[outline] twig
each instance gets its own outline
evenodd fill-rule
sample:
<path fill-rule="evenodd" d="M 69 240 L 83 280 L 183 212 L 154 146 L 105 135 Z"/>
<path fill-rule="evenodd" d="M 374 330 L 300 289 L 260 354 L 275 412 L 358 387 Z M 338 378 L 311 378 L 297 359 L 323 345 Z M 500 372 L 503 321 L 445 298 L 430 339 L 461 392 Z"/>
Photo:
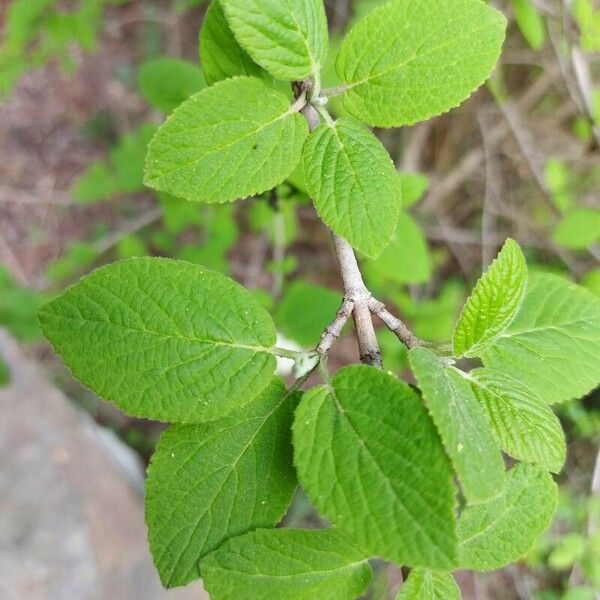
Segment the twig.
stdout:
<path fill-rule="evenodd" d="M 324 355 L 328 353 L 336 339 L 338 339 L 346 322 L 351 318 L 354 306 L 353 301 L 346 299 L 344 299 L 340 308 L 338 311 L 334 320 L 324 331 L 319 344 L 316 349 L 317 353 Z"/>
<path fill-rule="evenodd" d="M 383 304 L 375 300 L 365 284 L 353 249 L 347 241 L 332 233 L 333 240 L 344 287 L 344 301 L 333 322 L 323 333 L 317 352 L 325 357 L 347 321 L 352 315 L 357 336 L 360 358 L 363 363 L 381 368 L 382 364 L 381 353 L 373 324 L 372 311 L 379 315 L 382 321 L 404 341 L 410 348 L 421 343 L 403 323 L 388 312 Z M 318 127 L 320 120 L 320 113 L 309 103 L 300 110 L 307 121 L 311 131 Z M 294 85 L 297 96 L 310 87 L 308 82 L 296 83 Z"/>
<path fill-rule="evenodd" d="M 356 330 L 361 361 L 366 364 L 382 368 L 381 354 L 368 304 L 372 297 L 365 285 L 353 250 L 349 243 L 342 238 L 334 234 L 333 239 L 343 281 L 345 298 L 353 303 L 353 317 Z"/>
<path fill-rule="evenodd" d="M 384 304 L 374 298 L 371 298 L 368 303 L 370 311 L 374 314 L 410 349 L 418 346 L 422 344 L 422 341 L 416 336 L 413 333 L 406 324 L 389 312 Z"/>
<path fill-rule="evenodd" d="M 346 240 L 336 235 L 332 234 L 344 287 L 344 299 L 352 303 L 352 313 L 358 342 L 360 358 L 363 363 L 378 367 L 382 366 L 381 354 L 375 332 L 368 304 L 371 295 L 365 285 L 353 250 Z M 311 131 L 319 125 L 320 115 L 312 105 L 308 104 L 301 111 L 308 123 Z"/>

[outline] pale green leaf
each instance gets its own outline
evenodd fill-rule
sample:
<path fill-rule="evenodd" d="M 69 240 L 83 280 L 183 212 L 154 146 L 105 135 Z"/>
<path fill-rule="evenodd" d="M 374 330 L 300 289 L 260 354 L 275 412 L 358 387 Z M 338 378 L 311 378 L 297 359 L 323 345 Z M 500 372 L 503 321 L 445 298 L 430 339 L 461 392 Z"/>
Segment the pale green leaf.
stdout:
<path fill-rule="evenodd" d="M 438 0 L 392 0 L 371 12 L 351 30 L 342 44 L 337 61 L 337 73 L 350 88 L 344 93 L 344 106 L 350 113 L 371 125 L 385 127 L 406 125 L 425 120 L 445 112 L 459 105 L 489 77 L 499 57 L 505 34 L 506 20 L 500 12 L 478 0 L 454 0 L 450 2 Z"/>
<path fill-rule="evenodd" d="M 138 74 L 139 85 L 143 96 L 150 104 L 167 115 L 191 96 L 206 86 L 205 78 L 200 68 L 192 64 L 182 60 L 170 58 L 159 58 L 147 62 L 142 65 Z"/>
<path fill-rule="evenodd" d="M 418 173 L 407 173 L 399 173 L 401 181 L 402 191 L 402 205 L 405 209 L 421 200 L 429 186 L 429 180 L 425 175 Z"/>
<path fill-rule="evenodd" d="M 129 193 L 141 192 L 144 188 L 144 166 L 147 149 L 150 142 L 157 130 L 157 126 L 151 122 L 143 125 L 136 130 L 129 134 L 122 136 L 117 145 L 110 152 L 111 161 L 115 171 L 118 187 L 120 192 Z"/>
<path fill-rule="evenodd" d="M 454 504 L 455 489 L 452 480 L 452 472 L 438 435 L 419 397 L 409 386 L 383 371 L 364 366 L 351 366 L 338 371 L 330 384 L 316 387 L 307 392 L 297 410 L 293 429 L 294 459 L 300 482 L 313 503 L 339 530 L 368 555 L 376 555 L 402 564 L 446 569 L 452 566 L 455 557 Z"/>
<path fill-rule="evenodd" d="M 302 80 L 319 71 L 325 59 L 328 49 L 328 31 L 327 20 L 322 0 L 220 0 L 230 25 L 239 43 L 256 62 L 277 78 L 287 80 Z"/>
<path fill-rule="evenodd" d="M 148 472 L 145 507 L 150 546 L 163 584 L 168 587 L 183 585 L 199 577 L 198 560 L 218 547 L 225 541 L 257 527 L 274 527 L 282 517 L 290 503 L 297 483 L 292 463 L 291 429 L 295 399 L 288 394 L 282 381 L 276 378 L 259 397 L 235 413 L 217 421 L 194 425 L 173 425 L 162 435 Z"/>
<path fill-rule="evenodd" d="M 506 328 L 516 316 L 524 297 L 527 283 L 527 266 L 522 252 L 518 244 L 513 239 L 508 239 L 498 256 L 478 282 L 464 306 L 453 336 L 454 352 L 456 356 L 480 356 Z"/>
<path fill-rule="evenodd" d="M 557 499 L 557 488 L 550 475 L 531 465 L 519 464 L 507 473 L 504 491 L 500 496 L 486 503 L 467 507 L 461 515 L 458 524 L 459 544 L 459 567 L 467 569 L 481 571 L 491 570 L 503 567 L 519 559 L 529 551 L 538 537 L 550 524 L 556 507 Z"/>
<path fill-rule="evenodd" d="M 107 200 L 111 198 L 119 191 L 116 176 L 106 163 L 98 161 L 91 163 L 82 175 L 77 178 L 73 185 L 72 192 L 74 199 L 82 203 L 92 203 Z"/>
<path fill-rule="evenodd" d="M 213 0 L 205 15 L 200 37 L 200 57 L 203 70 L 208 84 L 210 85 L 227 78 L 243 75 L 262 77 L 266 74 L 264 70 L 254 62 L 236 40 L 223 11 L 221 0 Z"/>
<path fill-rule="evenodd" d="M 283 334 L 305 347 L 316 347 L 325 328 L 333 321 L 342 301 L 342 294 L 331 289 L 299 280 L 291 284 L 284 294 L 278 305 L 276 320 L 278 328 Z"/>
<path fill-rule="evenodd" d="M 581 281 L 581 285 L 600 298 L 600 268 L 595 268 L 597 269 L 593 269 L 586 274 Z"/>
<path fill-rule="evenodd" d="M 532 0 L 511 0 L 517 23 L 524 37 L 532 48 L 539 51 L 544 45 L 546 40 L 546 30 L 544 22 L 541 16 L 538 12 Z"/>
<path fill-rule="evenodd" d="M 379 140 L 365 128 L 351 120 L 341 119 L 333 123 L 322 124 L 309 137 L 304 147 L 303 158 L 307 187 L 321 218 L 334 232 L 343 237 L 354 247 L 370 257 L 376 257 L 387 245 L 398 221 L 402 193 L 401 182 L 389 155 Z"/>
<path fill-rule="evenodd" d="M 508 373 L 529 387 L 546 402 L 553 403 L 583 396 L 595 388 L 600 381 L 600 300 L 590 292 L 558 276 L 550 274 L 535 274 L 530 276 L 527 292 L 520 310 L 515 319 L 483 355 L 485 366 Z"/>
<path fill-rule="evenodd" d="M 222 81 L 200 92 L 179 107 L 159 130 L 149 146 L 146 164 L 145 182 L 149 187 L 193 201 L 210 202 L 226 202 L 257 194 L 271 189 L 286 179 L 300 161 L 302 148 L 308 132 L 306 121 L 299 113 L 293 111 L 285 95 L 271 88 L 260 80 L 252 77 L 239 77 Z"/>
<path fill-rule="evenodd" d="M 202 561 L 200 567 L 205 586 L 212 600 L 315 600 L 322 598 L 329 600 L 353 600 L 364 592 L 371 580 L 371 570 L 365 556 L 333 530 L 261 529 L 228 541 Z"/>
<path fill-rule="evenodd" d="M 594 208 L 577 208 L 569 211 L 556 227 L 553 233 L 553 238 L 555 242 L 561 246 L 571 249 L 580 250 L 592 245 L 600 241 L 600 209 Z"/>
<path fill-rule="evenodd" d="M 249 402 L 266 387 L 275 370 L 275 358 L 270 351 L 276 339 L 273 321 L 251 294 L 227 277 L 188 263 L 163 259 L 142 258 L 122 261 L 94 271 L 40 310 L 39 317 L 43 331 L 75 376 L 101 396 L 133 415 L 172 422 L 196 422 L 216 419 Z"/>
<path fill-rule="evenodd" d="M 421 346 L 410 351 L 409 358 L 411 366 L 435 424 L 441 436 L 448 455 L 452 461 L 466 497 L 471 502 L 481 502 L 495 496 L 502 490 L 504 475 L 504 465 L 498 445 L 489 426 L 486 415 L 476 398 L 469 383 L 459 371 L 452 367 L 444 367 L 435 353 Z"/>
<path fill-rule="evenodd" d="M 559 421 L 547 404 L 525 385 L 507 374 L 490 369 L 478 369 L 471 372 L 474 392 L 488 414 L 491 426 L 503 450 L 516 459 L 525 462 L 537 464 L 545 469 L 556 473 L 560 471 L 565 461 L 566 450 L 565 437 Z"/>
<path fill-rule="evenodd" d="M 460 600 L 461 596 L 460 591 L 454 579 L 450 573 L 438 572 L 420 569 L 412 571 L 403 585 L 399 594 L 396 600 Z"/>
<path fill-rule="evenodd" d="M 0 356 L 0 388 L 7 386 L 10 382 L 11 378 L 10 368 L 4 360 L 2 356 Z"/>
<path fill-rule="evenodd" d="M 391 241 L 378 258 L 366 263 L 366 272 L 375 274 L 379 278 L 402 284 L 413 284 L 426 282 L 431 278 L 432 268 L 430 253 L 427 241 L 421 229 L 414 219 L 408 213 L 400 212 L 397 227 L 392 236 Z"/>

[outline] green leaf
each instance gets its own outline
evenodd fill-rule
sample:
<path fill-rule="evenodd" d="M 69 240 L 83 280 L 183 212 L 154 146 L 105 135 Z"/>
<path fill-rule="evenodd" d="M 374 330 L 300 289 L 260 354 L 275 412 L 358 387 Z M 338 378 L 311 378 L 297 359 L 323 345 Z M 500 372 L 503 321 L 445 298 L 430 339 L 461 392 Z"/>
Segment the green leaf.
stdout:
<path fill-rule="evenodd" d="M 400 212 L 397 227 L 389 244 L 378 258 L 365 264 L 367 275 L 371 273 L 380 278 L 402 284 L 425 283 L 431 278 L 432 268 L 428 244 L 421 229 L 414 219 L 408 213 Z"/>
<path fill-rule="evenodd" d="M 220 0 L 213 0 L 205 15 L 200 37 L 200 57 L 207 83 L 211 85 L 219 81 L 232 77 L 244 75 L 259 77 L 265 76 L 266 72 L 254 62 L 242 47 L 237 42 L 226 18 Z"/>
<path fill-rule="evenodd" d="M 146 184 L 154 189 L 193 201 L 212 202 L 226 202 L 257 194 L 271 189 L 286 179 L 300 160 L 302 148 L 308 132 L 306 121 L 299 113 L 293 112 L 285 95 L 271 88 L 257 78 L 239 77 L 220 82 L 200 92 L 179 107 L 159 130 L 149 146 L 146 164 Z"/>
<path fill-rule="evenodd" d="M 401 203 L 401 182 L 389 155 L 379 140 L 365 128 L 351 120 L 341 119 L 333 123 L 322 124 L 310 135 L 304 147 L 303 158 L 306 181 L 309 193 L 313 198 L 320 217 L 334 232 L 348 240 L 351 245 L 370 257 L 376 257 L 386 247 L 397 224 Z"/>
<path fill-rule="evenodd" d="M 593 245 L 600 241 L 600 209 L 592 208 L 578 208 L 569 211 L 563 219 L 558 224 L 554 231 L 553 236 L 554 241 L 558 244 L 569 249 L 580 250 Z"/>
<path fill-rule="evenodd" d="M 454 579 L 450 573 L 437 572 L 419 569 L 411 572 L 403 585 L 399 594 L 396 600 L 460 600 L 461 596 L 460 591 Z"/>
<path fill-rule="evenodd" d="M 146 521 L 149 531 L 149 543 L 163 584 L 168 587 L 183 585 L 199 577 L 198 560 L 221 545 L 224 541 L 258 527 L 274 527 L 284 515 L 296 487 L 296 478 L 292 463 L 291 428 L 295 403 L 281 380 L 275 378 L 259 397 L 239 411 L 218 421 L 194 425 L 173 425 L 163 433 L 151 463 L 146 484 Z"/>
<path fill-rule="evenodd" d="M 230 25 L 239 43 L 256 62 L 277 78 L 287 80 L 302 80 L 319 71 L 325 59 L 328 49 L 328 31 L 327 20 L 322 0 L 220 0 Z"/>
<path fill-rule="evenodd" d="M 39 317 L 43 332 L 77 378 L 100 395 L 132 415 L 174 422 L 198 422 L 216 419 L 249 402 L 268 385 L 275 368 L 275 358 L 270 351 L 275 341 L 275 328 L 269 316 L 248 291 L 224 276 L 187 263 L 165 259 L 142 258 L 122 261 L 95 271 L 40 310 Z"/>
<path fill-rule="evenodd" d="M 553 274 L 532 274 L 530 278 L 526 295 L 520 310 L 515 319 L 507 329 L 482 356 L 485 366 L 508 373 L 526 385 L 549 404 L 583 396 L 595 388 L 600 380 L 600 300 L 589 291 Z"/>
<path fill-rule="evenodd" d="M 286 336 L 306 347 L 316 347 L 324 330 L 333 320 L 340 306 L 342 295 L 334 290 L 299 280 L 292 283 L 286 291 L 278 306 L 276 317 L 276 322 L 280 331 Z"/>
<path fill-rule="evenodd" d="M 72 192 L 74 199 L 82 203 L 94 203 L 112 198 L 118 191 L 118 184 L 115 175 L 109 167 L 103 162 L 96 161 L 90 164 L 83 174 L 77 178 L 73 185 Z"/>
<path fill-rule="evenodd" d="M 537 464 L 547 470 L 558 473 L 561 469 L 565 461 L 566 450 L 565 437 L 559 421 L 547 404 L 525 385 L 507 374 L 490 369 L 478 369 L 471 372 L 474 392 L 488 414 L 492 429 L 503 450 L 516 459 L 525 462 Z"/>
<path fill-rule="evenodd" d="M 20 341 L 32 341 L 41 338 L 41 333 L 35 315 L 45 300 L 43 293 L 21 286 L 14 281 L 12 276 L 4 266 L 0 264 L 0 326 L 5 328 Z"/>
<path fill-rule="evenodd" d="M 157 130 L 156 125 L 149 123 L 143 125 L 137 130 L 122 137 L 116 147 L 112 149 L 110 154 L 112 163 L 115 169 L 118 187 L 119 191 L 126 193 L 135 193 L 143 190 L 144 186 L 143 180 L 145 156 L 150 142 Z"/>
<path fill-rule="evenodd" d="M 504 465 L 500 451 L 488 423 L 486 415 L 477 400 L 467 380 L 458 370 L 452 367 L 444 367 L 437 356 L 430 350 L 420 347 L 410 351 L 409 358 L 411 366 L 425 399 L 434 422 L 442 438 L 447 453 L 453 464 L 467 499 L 472 502 L 482 502 L 497 495 L 502 490 L 504 475 Z"/>
<path fill-rule="evenodd" d="M 443 3 L 426 0 L 393 0 L 371 12 L 351 30 L 342 44 L 336 66 L 338 74 L 349 87 L 343 98 L 345 108 L 353 115 L 374 126 L 386 127 L 408 125 L 443 113 L 459 105 L 489 77 L 499 57 L 505 34 L 506 21 L 501 13 L 478 0 L 455 0 Z"/>
<path fill-rule="evenodd" d="M 139 69 L 138 80 L 143 97 L 153 106 L 165 114 L 169 114 L 178 106 L 194 94 L 198 92 L 206 86 L 206 82 L 203 73 L 197 66 L 182 60 L 167 58 L 159 58 L 147 62 Z"/>
<path fill-rule="evenodd" d="M 452 566 L 455 556 L 454 509 L 454 488 L 451 469 L 435 429 L 417 394 L 406 384 L 383 372 L 366 366 L 352 366 L 343 369 L 335 375 L 330 385 L 317 386 L 306 393 L 297 410 L 293 431 L 294 460 L 302 486 L 315 505 L 339 530 L 368 555 L 376 555 L 402 564 L 446 569 Z"/>
<path fill-rule="evenodd" d="M 131 234 L 121 239 L 117 246 L 117 253 L 120 259 L 124 259 L 147 256 L 149 253 L 148 248 L 141 237 L 133 234 Z"/>
<path fill-rule="evenodd" d="M 454 352 L 456 356 L 479 357 L 507 327 L 514 319 L 524 298 L 527 282 L 527 266 L 522 252 L 518 244 L 513 239 L 508 239 L 498 256 L 478 282 L 467 301 L 456 326 L 453 338 Z"/>
<path fill-rule="evenodd" d="M 502 495 L 486 503 L 469 507 L 464 510 L 458 522 L 460 567 L 472 570 L 485 571 L 503 567 L 519 559 L 531 549 L 539 535 L 549 526 L 555 510 L 557 501 L 557 488 L 550 475 L 531 465 L 517 465 L 507 474 L 505 487 Z"/>
<path fill-rule="evenodd" d="M 595 268 L 597 269 L 593 269 L 586 274 L 581 281 L 581 285 L 600 298 L 600 268 Z"/>
<path fill-rule="evenodd" d="M 402 192 L 402 206 L 405 209 L 420 201 L 429 187 L 429 181 L 427 177 L 419 173 L 400 173 L 399 175 L 401 180 Z"/>
<path fill-rule="evenodd" d="M 11 378 L 11 375 L 9 367 L 2 357 L 0 355 L 0 388 L 7 386 L 10 382 Z"/>
<path fill-rule="evenodd" d="M 351 600 L 361 595 L 369 585 L 371 578 L 371 569 L 363 554 L 343 540 L 335 530 L 261 529 L 228 541 L 201 563 L 201 571 L 205 585 L 212 600 L 315 600 L 319 598 L 330 600 Z"/>
<path fill-rule="evenodd" d="M 532 0 L 511 0 L 517 23 L 524 37 L 532 48 L 539 51 L 544 45 L 546 40 L 546 31 L 543 19 L 537 11 Z"/>
<path fill-rule="evenodd" d="M 460 310 L 465 294 L 464 284 L 456 279 L 448 279 L 443 285 L 437 297 L 415 301 L 408 293 L 403 292 L 396 295 L 395 300 L 401 313 L 408 319 L 416 335 L 424 340 L 447 343 L 452 334 L 457 316 Z"/>

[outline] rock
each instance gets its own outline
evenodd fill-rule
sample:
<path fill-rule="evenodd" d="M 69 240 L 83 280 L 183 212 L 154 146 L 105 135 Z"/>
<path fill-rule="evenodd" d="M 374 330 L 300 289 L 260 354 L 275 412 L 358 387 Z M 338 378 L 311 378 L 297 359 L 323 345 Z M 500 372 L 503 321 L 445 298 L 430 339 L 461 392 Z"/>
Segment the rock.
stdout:
<path fill-rule="evenodd" d="M 128 448 L 102 431 L 85 413 L 78 411 L 62 393 L 48 381 L 35 364 L 24 356 L 14 341 L 0 330 L 0 354 L 11 368 L 10 386 L 0 389 L 0 595 L 3 600 L 204 600 L 209 599 L 199 583 L 185 588 L 167 591 L 161 587 L 148 550 L 141 495 L 139 491 L 140 471 Z"/>

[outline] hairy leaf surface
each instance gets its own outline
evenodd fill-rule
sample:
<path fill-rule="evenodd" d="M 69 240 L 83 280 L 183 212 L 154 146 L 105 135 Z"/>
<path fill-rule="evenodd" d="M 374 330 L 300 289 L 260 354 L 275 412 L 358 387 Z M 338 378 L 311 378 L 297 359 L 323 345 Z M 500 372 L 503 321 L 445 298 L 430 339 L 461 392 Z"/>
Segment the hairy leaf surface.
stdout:
<path fill-rule="evenodd" d="M 301 484 L 317 508 L 326 516 L 355 544 L 368 555 L 374 555 L 412 566 L 427 566 L 444 569 L 453 565 L 455 550 L 454 515 L 454 489 L 451 469 L 438 435 L 417 394 L 408 386 L 388 374 L 366 366 L 352 366 L 343 369 L 334 376 L 330 386 L 318 386 L 306 393 L 296 412 L 293 435 L 294 457 Z"/>
<path fill-rule="evenodd" d="M 230 540 L 201 562 L 201 571 L 205 585 L 213 600 L 284 600 L 314 600 L 320 598 L 331 600 L 351 600 L 361 595 L 368 586 L 371 578 L 371 569 L 364 555 L 354 547 L 350 545 L 334 530 L 316 530 L 272 529 L 268 530 L 258 530 Z"/>
<path fill-rule="evenodd" d="M 306 121 L 299 113 L 292 111 L 288 98 L 258 79 L 251 77 L 237 77 L 220 82 L 200 92 L 179 107 L 159 130 L 150 144 L 146 162 L 145 183 L 154 189 L 193 201 L 210 202 L 227 202 L 264 192 L 281 183 L 294 169 L 300 160 L 302 148 L 308 132 Z"/>
<path fill-rule="evenodd" d="M 226 15 L 239 43 L 256 62 L 277 78 L 287 80 L 302 80 L 317 72 L 323 64 L 328 50 L 328 29 L 324 6 L 322 0 L 221 0 Z"/>
<path fill-rule="evenodd" d="M 275 342 L 275 328 L 270 317 L 249 292 L 225 276 L 188 263 L 163 259 L 142 258 L 125 260 L 94 271 L 40 310 L 39 317 L 44 333 L 76 377 L 100 395 L 132 415 L 174 422 L 196 422 L 216 419 L 247 403 L 263 390 L 271 379 L 275 368 L 275 359 L 270 350 Z"/>
<path fill-rule="evenodd" d="M 498 445 L 490 428 L 484 411 L 478 402 L 468 381 L 454 367 L 444 367 L 437 356 L 430 350 L 420 347 L 410 351 L 409 360 L 434 422 L 441 436 L 448 455 L 451 459 L 462 486 L 465 496 L 472 502 L 484 501 L 495 496 L 502 490 L 504 475 L 504 465 Z"/>
<path fill-rule="evenodd" d="M 221 545 L 224 541 L 258 527 L 273 527 L 279 522 L 290 503 L 297 482 L 292 462 L 291 429 L 295 399 L 288 394 L 282 381 L 275 378 L 257 399 L 233 414 L 214 422 L 192 425 L 173 425 L 162 435 L 149 469 L 146 484 L 146 522 L 148 526 L 150 546 L 163 583 L 168 587 L 183 585 L 199 577 L 198 560 Z"/>
<path fill-rule="evenodd" d="M 386 127 L 408 125 L 443 113 L 459 105 L 489 77 L 499 57 L 505 34 L 506 21 L 502 14 L 479 0 L 393 0 L 371 12 L 352 29 L 343 42 L 338 56 L 336 68 L 340 77 L 350 87 L 343 96 L 344 107 L 353 115 L 374 126 Z"/>
<path fill-rule="evenodd" d="M 396 600 L 460 600 L 461 596 L 460 591 L 454 579 L 450 573 L 438 572 L 420 569 L 412 571 L 403 585 L 399 594 Z"/>
<path fill-rule="evenodd" d="M 191 96 L 205 87 L 206 83 L 202 70 L 192 64 L 182 60 L 167 58 L 160 58 L 146 62 L 141 68 L 138 75 L 140 88 L 143 96 L 150 104 L 167 115 Z"/>
<path fill-rule="evenodd" d="M 490 369 L 478 369 L 471 372 L 474 392 L 487 412 L 493 430 L 503 450 L 513 457 L 521 461 L 537 464 L 545 469 L 556 473 L 560 471 L 565 461 L 566 449 L 565 437 L 559 421 L 547 404 L 529 388 L 506 373 Z"/>
<path fill-rule="evenodd" d="M 515 319 L 482 356 L 485 366 L 508 373 L 530 388 L 545 401 L 550 403 L 563 401 L 582 396 L 595 388 L 600 381 L 600 300 L 587 290 L 558 276 L 547 274 L 533 274 L 530 278 L 526 295 L 520 310 Z"/>
<path fill-rule="evenodd" d="M 458 531 L 460 541 L 459 552 L 459 567 L 480 571 L 497 569 L 516 561 L 530 550 L 538 536 L 549 526 L 555 510 L 557 501 L 557 488 L 550 475 L 531 465 L 516 465 L 507 475 L 504 494 L 486 503 L 465 508 L 459 520 Z"/>
<path fill-rule="evenodd" d="M 213 0 L 207 11 L 203 22 L 200 39 L 200 59 L 207 83 L 211 85 L 227 78 L 244 75 L 262 77 L 267 74 L 260 66 L 256 64 L 236 40 L 223 11 L 221 0 Z"/>
<path fill-rule="evenodd" d="M 306 183 L 320 217 L 334 232 L 343 237 L 354 247 L 370 257 L 376 257 L 387 245 L 397 225 L 402 193 L 401 181 L 388 153 L 379 140 L 365 128 L 351 120 L 341 119 L 331 124 L 322 124 L 310 135 L 305 145 L 303 156 Z"/>
<path fill-rule="evenodd" d="M 478 282 L 464 306 L 453 335 L 454 352 L 456 356 L 479 356 L 514 319 L 520 307 L 525 294 L 527 282 L 527 266 L 522 252 L 515 240 L 508 239 L 498 256 Z"/>

